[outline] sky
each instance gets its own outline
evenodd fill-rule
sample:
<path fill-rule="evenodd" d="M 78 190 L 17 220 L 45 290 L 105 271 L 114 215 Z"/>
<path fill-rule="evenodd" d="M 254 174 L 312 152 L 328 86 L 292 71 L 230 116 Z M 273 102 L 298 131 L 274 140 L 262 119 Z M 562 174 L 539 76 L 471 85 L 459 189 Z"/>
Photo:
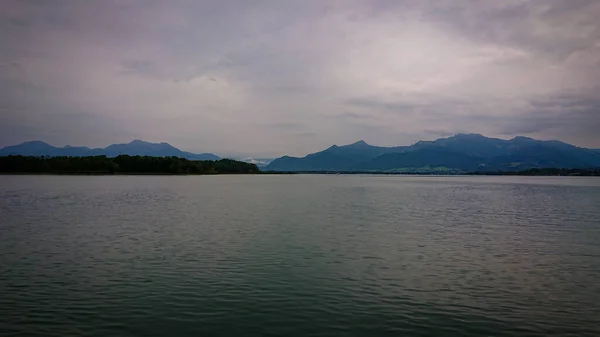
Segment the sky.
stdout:
<path fill-rule="evenodd" d="M 579 146 L 600 148 L 600 0 L 505 0 L 501 1 L 411 0 L 86 0 L 1 0 L 0 5 L 0 147 L 30 140 L 42 140 L 57 146 L 78 145 L 97 147 L 139 139 L 155 142 L 167 142 L 183 150 L 228 155 L 266 156 L 301 155 L 361 140 L 380 146 L 404 145 L 465 132 L 507 139 L 519 135 L 542 139 L 559 139 Z"/>

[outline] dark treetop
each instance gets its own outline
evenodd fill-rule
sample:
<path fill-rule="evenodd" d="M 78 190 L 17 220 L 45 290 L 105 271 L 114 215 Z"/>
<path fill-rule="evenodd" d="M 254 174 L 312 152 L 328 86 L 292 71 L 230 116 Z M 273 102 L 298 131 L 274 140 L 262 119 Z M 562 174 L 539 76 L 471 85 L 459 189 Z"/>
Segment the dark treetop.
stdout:
<path fill-rule="evenodd" d="M 24 156 L 8 156 L 0 157 L 0 173 L 41 173 L 74 174 L 200 174 L 243 174 L 258 173 L 259 171 L 256 165 L 229 159 L 196 161 L 175 157 L 160 157 L 120 155 L 114 158 L 109 158 L 105 156 L 75 157 L 46 157 Z"/>

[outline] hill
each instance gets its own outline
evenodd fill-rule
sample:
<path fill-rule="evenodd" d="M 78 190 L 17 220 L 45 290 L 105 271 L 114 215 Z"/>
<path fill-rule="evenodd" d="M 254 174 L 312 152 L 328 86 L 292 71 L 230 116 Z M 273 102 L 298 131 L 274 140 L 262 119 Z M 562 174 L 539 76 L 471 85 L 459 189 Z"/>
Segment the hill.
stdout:
<path fill-rule="evenodd" d="M 59 156 L 70 156 L 74 157 L 95 156 L 103 155 L 109 157 L 116 157 L 120 155 L 141 156 L 166 157 L 175 157 L 184 158 L 190 160 L 218 160 L 219 157 L 211 153 L 206 153 L 198 154 L 182 151 L 167 143 L 152 143 L 139 140 L 135 140 L 126 144 L 113 144 L 105 148 L 95 148 L 67 146 L 63 147 L 56 147 L 41 141 L 30 141 L 18 145 L 3 147 L 0 151 L 0 156 L 16 155 L 29 156 L 48 156 L 52 157 Z"/>
<path fill-rule="evenodd" d="M 485 171 L 518 171 L 539 168 L 583 169 L 600 167 L 600 156 L 598 151 L 579 147 L 559 141 L 543 141 L 525 137 L 518 137 L 508 140 L 486 137 L 479 134 L 457 134 L 457 135 L 432 141 L 420 141 L 410 146 L 384 147 L 372 146 L 363 141 L 345 146 L 333 146 L 325 150 L 301 158 L 285 156 L 274 160 L 263 169 L 267 171 L 379 171 L 383 172 L 398 171 L 445 171 L 462 172 Z"/>

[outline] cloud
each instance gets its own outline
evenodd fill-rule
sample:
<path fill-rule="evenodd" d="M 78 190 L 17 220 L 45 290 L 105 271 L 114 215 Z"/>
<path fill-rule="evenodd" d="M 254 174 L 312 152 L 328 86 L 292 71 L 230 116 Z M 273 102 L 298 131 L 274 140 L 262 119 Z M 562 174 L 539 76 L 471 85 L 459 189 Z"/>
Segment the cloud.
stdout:
<path fill-rule="evenodd" d="M 272 129 L 286 130 L 285 131 L 291 130 L 295 130 L 299 129 L 303 126 L 302 125 L 298 123 L 284 122 L 276 122 L 272 123 L 270 123 L 263 125 L 267 128 Z"/>
<path fill-rule="evenodd" d="M 349 120 L 363 121 L 366 120 L 377 120 L 379 119 L 375 116 L 367 113 L 361 114 L 362 113 L 348 112 L 343 112 L 333 117 L 337 118 Z"/>
<path fill-rule="evenodd" d="M 100 146 L 136 138 L 169 142 L 189 151 L 211 151 L 221 154 L 301 155 L 336 144 L 350 143 L 362 139 L 374 144 L 397 145 L 464 132 L 474 132 L 497 137 L 524 135 L 547 139 L 557 138 L 583 146 L 600 147 L 597 92 L 600 87 L 600 3 L 592 0 L 530 0 L 460 2 L 431 0 L 413 1 L 376 0 L 283 2 L 279 1 L 138 1 L 28 1 L 5 0 L 0 7 L 0 97 L 3 129 L 12 131 L 0 137 L 1 146 L 32 139 L 50 140 L 57 144 Z"/>

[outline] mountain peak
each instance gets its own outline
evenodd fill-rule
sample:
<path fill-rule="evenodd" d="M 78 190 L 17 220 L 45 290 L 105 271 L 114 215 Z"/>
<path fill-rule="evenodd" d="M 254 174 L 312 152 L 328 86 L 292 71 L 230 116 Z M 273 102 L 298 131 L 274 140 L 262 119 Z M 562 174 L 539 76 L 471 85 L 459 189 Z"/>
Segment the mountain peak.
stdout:
<path fill-rule="evenodd" d="M 534 140 L 533 138 L 522 136 L 517 136 L 510 140 L 523 140 L 521 141 L 525 140 L 530 141 Z"/>
<path fill-rule="evenodd" d="M 105 148 L 100 148 L 90 149 L 89 147 L 68 145 L 59 148 L 38 140 L 30 141 L 18 145 L 8 146 L 0 149 L 0 156 L 15 155 L 38 156 L 88 156 L 105 155 L 109 157 L 115 157 L 119 155 L 131 155 L 152 156 L 159 157 L 172 156 L 194 160 L 218 160 L 219 157 L 210 153 L 202 153 L 198 154 L 182 151 L 165 142 L 157 143 L 151 143 L 139 139 L 135 139 L 128 143 L 111 144 Z"/>
<path fill-rule="evenodd" d="M 346 147 L 369 147 L 370 145 L 363 140 L 360 140 L 356 142 L 345 146 Z"/>
<path fill-rule="evenodd" d="M 486 138 L 486 137 L 480 134 L 476 133 L 459 133 L 450 138 L 472 138 L 470 139 L 479 138 Z"/>
<path fill-rule="evenodd" d="M 19 145 L 32 145 L 51 146 L 51 145 L 43 141 L 39 140 L 34 140 L 32 141 L 23 142 L 22 144 Z"/>
<path fill-rule="evenodd" d="M 138 139 L 136 139 L 126 144 L 114 144 L 112 145 L 123 146 L 130 146 L 147 147 L 151 147 L 169 149 L 177 149 L 171 145 L 170 144 L 165 142 L 155 143 L 150 142 Z"/>

